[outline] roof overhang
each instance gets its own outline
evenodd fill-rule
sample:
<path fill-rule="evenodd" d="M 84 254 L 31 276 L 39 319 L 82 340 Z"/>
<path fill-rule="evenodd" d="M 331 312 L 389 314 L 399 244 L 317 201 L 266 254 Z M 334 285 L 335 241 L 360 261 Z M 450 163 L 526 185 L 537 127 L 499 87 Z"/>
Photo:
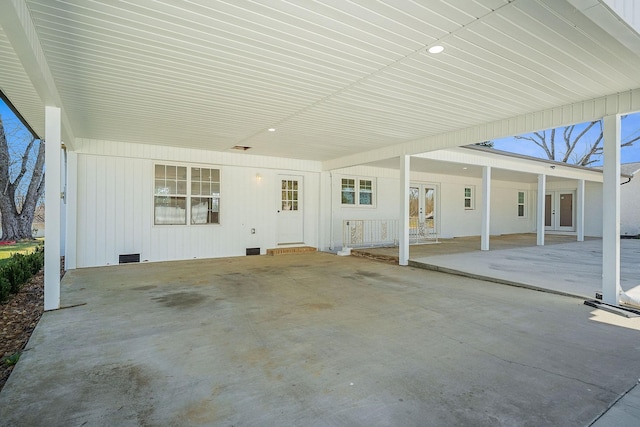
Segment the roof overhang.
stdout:
<path fill-rule="evenodd" d="M 126 3 L 13 0 L 0 3 L 0 87 L 37 133 L 43 133 L 45 104 L 62 108 L 63 138 L 71 150 L 77 139 L 140 143 L 219 151 L 247 145 L 249 154 L 321 161 L 326 170 L 408 154 L 414 154 L 640 110 L 640 37 L 634 27 L 604 0 L 488 0 L 481 2 L 347 2 L 330 5 L 321 3 L 196 1 L 186 2 L 142 0 Z M 437 44 L 446 47 L 438 56 L 427 53 L 427 48 Z"/>

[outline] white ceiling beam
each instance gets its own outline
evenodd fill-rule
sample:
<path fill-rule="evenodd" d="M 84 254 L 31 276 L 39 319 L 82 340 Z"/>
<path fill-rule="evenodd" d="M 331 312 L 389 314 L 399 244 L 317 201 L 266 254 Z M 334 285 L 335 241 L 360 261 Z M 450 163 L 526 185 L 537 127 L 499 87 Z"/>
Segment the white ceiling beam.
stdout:
<path fill-rule="evenodd" d="M 405 155 L 411 155 L 448 148 L 466 145 L 548 129 L 586 122 L 600 119 L 606 115 L 634 113 L 640 111 L 640 88 L 617 94 L 517 116 L 502 120 L 491 122 L 437 135 L 330 160 L 323 162 L 323 170 L 331 170 L 368 163 Z"/>
<path fill-rule="evenodd" d="M 640 55 L 640 6 L 637 5 L 637 0 L 624 0 L 620 1 L 604 0 L 568 0 L 568 2 L 605 31 L 615 38 L 622 44 L 637 55 Z"/>
<path fill-rule="evenodd" d="M 73 148 L 74 136 L 70 122 L 67 116 L 51 72 L 47 62 L 27 6 L 23 0 L 0 1 L 0 25 L 3 29 L 22 65 L 43 103 L 47 106 L 53 106 L 61 108 L 62 134 L 64 142 L 69 148 Z"/>

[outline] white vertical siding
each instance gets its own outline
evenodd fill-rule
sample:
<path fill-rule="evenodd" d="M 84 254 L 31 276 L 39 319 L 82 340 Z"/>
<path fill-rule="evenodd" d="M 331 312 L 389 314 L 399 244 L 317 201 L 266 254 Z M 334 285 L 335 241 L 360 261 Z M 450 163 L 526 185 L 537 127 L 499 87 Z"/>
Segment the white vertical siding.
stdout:
<path fill-rule="evenodd" d="M 187 157 L 172 148 L 156 147 L 150 148 L 128 144 L 98 142 L 91 151 L 99 154 L 79 153 L 78 158 L 78 208 L 77 267 L 85 267 L 117 264 L 119 254 L 140 253 L 142 261 L 158 261 L 235 256 L 243 256 L 247 247 L 260 247 L 263 253 L 269 248 L 276 246 L 276 214 L 279 192 L 279 174 L 287 174 L 304 176 L 304 228 L 306 245 L 316 246 L 318 238 L 319 192 L 319 172 L 268 168 L 269 159 L 261 159 L 262 168 L 203 162 L 209 157 L 209 153 L 190 153 Z M 157 226 L 153 224 L 153 166 L 156 161 L 219 168 L 221 172 L 221 203 L 220 224 L 212 225 Z M 273 159 L 273 165 L 287 164 L 285 160 Z M 290 166 L 305 166 L 304 162 L 291 161 Z M 242 163 L 245 159 L 232 157 L 235 163 Z M 257 181 L 256 174 L 260 174 L 263 178 Z M 252 227 L 256 232 L 251 235 Z M 155 160 L 141 156 L 149 156 Z"/>
<path fill-rule="evenodd" d="M 331 185 L 333 189 L 332 200 L 332 222 L 333 230 L 332 237 L 337 249 L 342 246 L 342 224 L 345 219 L 382 219 L 397 218 L 399 214 L 398 183 L 398 170 L 357 167 L 332 172 Z M 482 181 L 480 177 L 476 178 L 413 172 L 411 176 L 411 182 L 437 185 L 439 191 L 437 196 L 438 204 L 437 219 L 439 223 L 439 233 L 442 238 L 479 235 L 481 230 L 481 219 Z M 502 234 L 531 232 L 535 231 L 535 184 L 493 180 L 491 199 L 491 235 Z M 355 177 L 376 179 L 377 187 L 376 191 L 377 203 L 375 208 L 342 206 L 340 202 L 340 184 L 343 177 Z M 517 216 L 517 192 L 525 190 L 528 195 L 527 217 L 522 218 Z M 466 186 L 473 186 L 475 190 L 475 209 L 464 209 L 463 191 Z"/>
<path fill-rule="evenodd" d="M 603 233 L 603 187 L 602 183 L 585 182 L 585 236 L 602 237 Z"/>

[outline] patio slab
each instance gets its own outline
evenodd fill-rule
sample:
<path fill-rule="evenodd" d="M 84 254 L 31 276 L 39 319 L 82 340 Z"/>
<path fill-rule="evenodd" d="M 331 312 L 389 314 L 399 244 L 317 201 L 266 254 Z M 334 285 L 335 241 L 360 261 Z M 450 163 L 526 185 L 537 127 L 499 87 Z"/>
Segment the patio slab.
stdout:
<path fill-rule="evenodd" d="M 514 248 L 431 256 L 411 259 L 411 265 L 447 272 L 451 272 L 476 278 L 521 286 L 585 298 L 594 299 L 596 292 L 602 291 L 602 241 L 598 239 L 580 242 L 560 243 L 550 245 Z M 630 290 L 640 285 L 640 239 L 623 239 L 621 243 L 620 282 L 623 290 Z"/>
<path fill-rule="evenodd" d="M 638 348 L 639 318 L 627 319 L 587 307 L 577 299 L 408 267 L 403 267 L 356 258 L 319 253 L 274 257 L 262 256 L 131 265 L 69 271 L 63 280 L 62 303 L 70 308 L 45 313 L 0 397 L 0 426 L 75 425 L 249 426 L 428 425 L 588 425 L 636 384 L 640 375 Z"/>
<path fill-rule="evenodd" d="M 414 245 L 410 247 L 410 265 L 421 268 L 462 275 L 478 279 L 548 291 L 583 298 L 594 299 L 596 291 L 602 291 L 602 240 L 597 238 L 587 238 L 582 242 L 575 241 L 575 236 L 559 235 L 546 235 L 544 246 L 536 246 L 536 235 L 531 233 L 490 237 L 490 251 L 480 251 L 480 236 L 445 239 L 436 244 Z M 622 290 L 636 292 L 640 283 L 640 239 L 621 239 L 620 276 Z M 371 258 L 382 258 L 397 259 L 398 247 L 382 248 L 358 249 Z"/>

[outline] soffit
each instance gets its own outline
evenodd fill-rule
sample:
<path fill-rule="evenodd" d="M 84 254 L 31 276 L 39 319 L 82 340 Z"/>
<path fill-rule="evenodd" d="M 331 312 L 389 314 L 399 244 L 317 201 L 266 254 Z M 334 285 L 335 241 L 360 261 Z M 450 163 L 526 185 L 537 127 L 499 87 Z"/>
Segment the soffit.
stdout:
<path fill-rule="evenodd" d="M 44 106 L 23 67 L 18 57 L 7 39 L 2 27 L 0 27 L 0 89 L 7 97 L 19 112 L 28 120 L 30 125 L 39 136 L 43 137 L 44 133 Z M 3 116 L 3 120 L 8 119 Z"/>
<path fill-rule="evenodd" d="M 567 3 L 559 0 L 434 0 L 425 4 L 414 1 L 325 1 L 283 2 L 193 1 L 79 2 L 27 0 L 35 28 L 75 135 L 82 138 L 147 143 L 225 151 L 236 145 L 254 147 L 247 153 L 305 159 L 326 160 L 422 138 L 522 114 L 568 104 L 640 87 L 640 59 Z M 425 47 L 438 42 L 447 47 L 443 55 L 426 55 Z M 1 84 L 14 80 L 11 76 L 3 76 Z"/>

